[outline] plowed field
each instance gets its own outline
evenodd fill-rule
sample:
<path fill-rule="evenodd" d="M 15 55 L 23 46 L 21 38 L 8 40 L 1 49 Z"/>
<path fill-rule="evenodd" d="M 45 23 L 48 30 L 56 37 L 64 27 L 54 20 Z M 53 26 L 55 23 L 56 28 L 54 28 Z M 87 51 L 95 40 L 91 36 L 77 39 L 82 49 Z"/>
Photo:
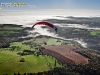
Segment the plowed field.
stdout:
<path fill-rule="evenodd" d="M 55 46 L 44 46 L 45 49 L 42 51 L 46 54 L 47 54 L 51 55 L 55 57 L 62 62 L 66 62 L 64 63 L 68 62 L 71 63 L 72 62 L 84 64 L 87 64 L 88 62 L 88 58 L 85 57 L 75 52 L 75 47 L 74 46 L 64 45 L 57 45 Z"/>

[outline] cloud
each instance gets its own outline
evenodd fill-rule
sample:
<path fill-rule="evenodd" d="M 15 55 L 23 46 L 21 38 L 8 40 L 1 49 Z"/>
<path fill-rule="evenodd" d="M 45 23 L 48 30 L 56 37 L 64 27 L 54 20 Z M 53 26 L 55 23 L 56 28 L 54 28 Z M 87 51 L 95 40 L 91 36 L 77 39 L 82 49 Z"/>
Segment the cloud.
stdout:
<path fill-rule="evenodd" d="M 83 14 L 81 13 L 81 15 L 77 13 L 81 12 L 86 11 L 86 10 L 73 10 L 69 9 L 65 10 L 60 9 L 52 10 L 46 9 L 44 10 L 32 11 L 20 12 L 22 11 L 16 12 L 11 12 L 13 11 L 5 12 L 7 11 L 3 12 L 0 12 L 0 24 L 12 24 L 23 25 L 23 27 L 33 27 L 31 26 L 39 20 L 48 19 L 62 19 L 60 20 L 64 19 L 68 19 L 69 18 L 59 17 L 54 17 L 55 13 L 59 13 L 60 14 L 56 14 L 56 15 L 61 16 L 63 16 L 61 15 L 65 16 L 96 16 L 98 12 L 98 15 L 100 15 L 100 11 L 96 12 L 98 11 L 91 10 L 87 10 L 87 11 L 88 12 L 84 12 Z M 56 32 L 49 32 L 47 28 L 45 29 L 41 28 L 41 26 L 37 26 L 36 28 L 35 26 L 35 29 L 31 31 L 27 31 L 29 32 L 29 35 L 26 37 L 33 37 L 41 35 L 45 35 L 50 36 L 57 38 L 60 38 L 66 40 L 74 40 L 78 42 L 84 47 L 86 47 L 87 44 L 82 40 L 76 39 L 78 40 L 74 39 L 67 39 L 63 36 L 57 36 L 59 35 L 54 33 Z M 69 27 L 73 27 L 73 26 L 77 28 L 88 28 L 85 26 L 80 27 L 82 26 L 80 25 L 75 24 L 71 25 L 66 25 L 66 26 L 63 24 L 62 24 L 63 26 L 67 27 L 71 26 Z M 49 14 L 52 12 L 52 13 L 51 15 L 44 14 L 45 15 L 41 14 L 43 15 L 39 14 L 43 12 L 45 13 L 49 12 Z M 54 24 L 56 25 L 60 27 L 62 27 L 58 24 Z M 39 34 L 34 35 L 34 33 L 38 32 L 37 33 Z M 84 15 L 84 13 L 88 13 L 89 14 Z M 65 14 L 64 15 L 62 14 L 61 13 L 65 13 Z M 76 12 L 71 12 L 71 11 L 75 11 Z M 66 11 L 68 13 L 66 14 Z M 69 13 L 70 11 L 71 13 L 71 14 Z M 75 15 L 76 14 L 78 15 Z"/>
<path fill-rule="evenodd" d="M 34 8 L 36 8 L 36 6 L 32 5 L 27 5 L 27 7 Z"/>
<path fill-rule="evenodd" d="M 13 12 L 13 13 L 9 11 L 10 12 L 6 12 L 4 13 L 2 14 L 8 15 L 15 15 L 16 14 L 17 16 L 17 14 L 24 15 L 57 15 L 70 16 L 74 16 L 87 17 L 91 16 L 92 17 L 98 17 L 99 16 L 100 18 L 100 10 L 93 10 L 79 9 L 35 9 L 33 10 L 33 8 L 35 8 L 37 7 L 33 5 L 31 6 L 30 4 L 28 8 L 28 5 L 26 9 L 22 9 L 26 11 L 23 11 L 19 10 L 19 12 Z M 31 11 L 27 9 L 30 9 L 32 8 L 32 10 Z M 2 13 L 3 12 L 0 12 L 1 15 Z M 1 11 L 2 11 L 2 10 L 1 9 Z M 12 11 L 13 11 L 13 10 L 12 9 Z M 14 9 L 14 11 L 15 11 L 15 10 Z M 29 7 L 30 7 L 30 8 L 29 8 Z M 14 13 L 15 13 L 15 14 L 14 14 Z"/>

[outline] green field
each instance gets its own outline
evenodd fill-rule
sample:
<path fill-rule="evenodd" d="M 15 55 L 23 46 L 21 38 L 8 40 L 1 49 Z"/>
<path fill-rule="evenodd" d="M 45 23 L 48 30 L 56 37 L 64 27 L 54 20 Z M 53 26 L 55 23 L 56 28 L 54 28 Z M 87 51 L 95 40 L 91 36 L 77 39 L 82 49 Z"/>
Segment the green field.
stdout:
<path fill-rule="evenodd" d="M 20 47 L 18 49 L 19 51 L 24 50 L 34 50 L 34 48 L 31 48 L 30 45 L 22 45 L 22 42 L 12 42 L 14 43 L 10 43 L 10 47 L 17 46 L 15 47 Z M 14 49 L 17 50 L 17 48 Z"/>
<path fill-rule="evenodd" d="M 100 35 L 100 30 L 91 30 L 90 33 L 91 35 L 95 36 Z"/>
<path fill-rule="evenodd" d="M 0 30 L 0 35 L 7 36 L 8 36 L 15 33 L 16 34 L 18 34 L 20 30 L 24 29 L 21 27 L 9 25 L 8 26 L 6 25 L 1 25 Z"/>
<path fill-rule="evenodd" d="M 61 40 L 59 40 L 57 39 L 52 38 L 47 41 L 47 45 L 60 45 L 64 42 Z"/>
<path fill-rule="evenodd" d="M 8 31 L 16 31 L 24 29 L 20 27 L 15 27 L 5 26 L 1 28 L 0 29 Z"/>
<path fill-rule="evenodd" d="M 37 56 L 32 54 L 32 55 L 19 56 L 15 54 L 16 55 L 13 55 L 14 51 L 16 53 L 14 50 L 13 52 L 9 51 L 5 52 L 7 51 L 1 51 L 0 54 L 0 74 L 5 74 L 6 73 L 10 75 L 13 75 L 15 73 L 19 73 L 17 72 L 24 73 L 34 73 L 46 71 L 50 70 L 49 66 L 47 64 L 47 60 L 49 62 L 52 67 L 53 68 L 54 68 L 54 64 L 56 59 L 50 56 L 44 55 L 43 56 L 41 55 Z M 24 58 L 25 62 L 20 62 L 21 58 Z M 62 66 L 57 63 L 57 67 L 61 67 Z M 46 60 L 45 58 L 46 56 Z"/>
<path fill-rule="evenodd" d="M 25 50 L 36 51 L 35 48 L 37 48 L 39 43 L 42 43 L 40 42 L 39 41 L 37 45 L 37 40 L 31 39 L 32 40 L 27 40 L 20 42 L 14 42 L 10 43 L 10 47 L 6 48 L 1 48 L 0 51 L 0 74 L 6 74 L 6 73 L 10 75 L 14 75 L 12 74 L 17 73 L 19 72 L 23 74 L 24 73 L 34 73 L 46 71 L 50 70 L 51 67 L 53 70 L 55 62 L 56 59 L 54 57 L 45 55 L 40 55 L 38 56 L 33 54 L 21 56 L 16 53 L 21 52 L 23 52 Z M 57 39 L 50 38 L 47 42 L 47 45 L 54 45 L 61 44 L 62 41 L 58 41 L 57 43 Z M 56 62 L 56 67 L 61 67 L 61 65 Z M 24 58 L 25 62 L 20 62 L 21 58 Z M 24 43 L 29 43 L 28 45 L 26 44 L 21 44 Z M 50 66 L 47 65 L 49 62 Z M 31 44 L 36 44 L 36 46 L 34 45 Z M 11 48 L 16 47 L 13 49 Z M 51 42 L 55 41 L 54 42 L 54 43 Z"/>
<path fill-rule="evenodd" d="M 4 62 L 4 61 L 8 60 L 13 57 L 13 55 L 2 53 L 0 53 L 0 62 Z"/>

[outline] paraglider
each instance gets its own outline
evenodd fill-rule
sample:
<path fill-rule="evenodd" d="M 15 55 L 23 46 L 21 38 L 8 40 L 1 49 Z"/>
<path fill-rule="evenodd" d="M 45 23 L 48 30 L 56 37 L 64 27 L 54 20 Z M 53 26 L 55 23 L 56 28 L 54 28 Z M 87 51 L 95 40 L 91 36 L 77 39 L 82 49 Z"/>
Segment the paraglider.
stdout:
<path fill-rule="evenodd" d="M 57 27 L 56 27 L 52 24 L 48 22 L 42 21 L 40 22 L 38 22 L 33 25 L 32 27 L 33 29 L 35 25 L 46 25 L 52 28 L 57 32 Z"/>

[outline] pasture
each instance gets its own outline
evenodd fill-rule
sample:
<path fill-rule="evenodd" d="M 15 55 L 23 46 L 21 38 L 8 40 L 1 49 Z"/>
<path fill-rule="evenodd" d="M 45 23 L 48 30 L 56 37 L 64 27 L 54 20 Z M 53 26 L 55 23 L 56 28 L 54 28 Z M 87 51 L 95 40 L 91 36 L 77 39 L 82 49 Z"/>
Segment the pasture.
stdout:
<path fill-rule="evenodd" d="M 13 42 L 9 44 L 11 45 L 7 48 L 0 48 L 0 74 L 3 75 L 1 74 L 6 74 L 6 73 L 10 75 L 13 75 L 14 73 L 18 73 L 18 72 L 23 74 L 24 73 L 34 73 L 46 71 L 50 70 L 52 67 L 52 70 L 55 66 L 55 61 L 57 61 L 57 59 L 49 55 L 48 56 L 46 55 L 40 55 L 38 56 L 33 54 L 21 56 L 16 53 L 21 52 L 23 52 L 25 50 L 36 51 L 35 47 L 36 48 L 38 48 L 39 43 L 42 47 L 43 43 L 41 45 L 41 42 L 38 42 L 36 41 L 40 39 L 33 40 L 35 39 L 30 39 L 32 40 L 25 40 L 21 42 Z M 49 45 L 53 45 L 56 44 L 57 40 L 55 39 L 49 38 L 51 39 L 47 40 L 47 44 Z M 57 62 L 56 63 L 56 67 L 62 67 L 62 65 Z M 19 61 L 23 58 L 25 61 L 26 62 L 21 62 Z M 51 43 L 54 41 L 55 41 L 55 43 Z"/>
<path fill-rule="evenodd" d="M 45 55 L 41 55 L 37 56 L 33 54 L 31 55 L 30 55 L 21 56 L 14 54 L 18 52 L 12 51 L 14 52 L 8 51 L 1 51 L 0 54 L 0 74 L 5 74 L 6 73 L 10 75 L 13 75 L 15 73 L 19 73 L 17 72 L 24 73 L 34 73 L 46 71 L 50 70 L 50 67 L 46 64 L 48 64 L 48 61 L 52 67 L 53 68 L 54 68 L 54 64 L 56 59 L 54 57 Z M 20 62 L 21 58 L 24 58 L 25 62 Z M 57 67 L 61 67 L 61 64 L 60 66 L 57 62 L 56 65 L 57 63 Z"/>

